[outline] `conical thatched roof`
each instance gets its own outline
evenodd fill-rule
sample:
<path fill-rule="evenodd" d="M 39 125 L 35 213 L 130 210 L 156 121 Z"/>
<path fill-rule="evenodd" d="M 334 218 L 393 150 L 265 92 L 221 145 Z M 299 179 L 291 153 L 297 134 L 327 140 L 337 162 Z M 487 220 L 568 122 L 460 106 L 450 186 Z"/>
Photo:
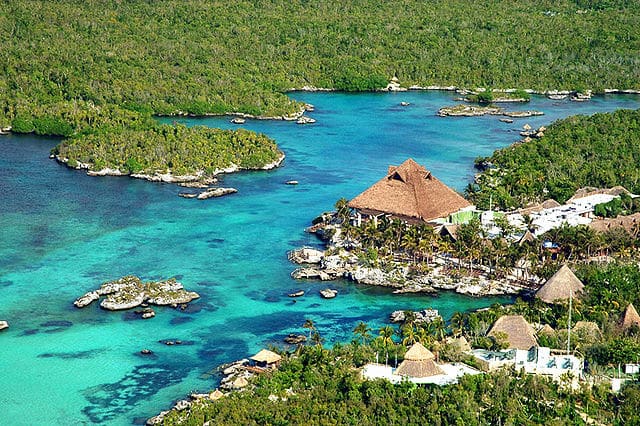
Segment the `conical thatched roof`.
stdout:
<path fill-rule="evenodd" d="M 552 336 L 555 334 L 555 330 L 548 324 L 545 324 L 538 332 L 537 334 L 540 335 L 545 335 Z"/>
<path fill-rule="evenodd" d="M 209 396 L 210 400 L 214 401 L 219 399 L 225 396 L 225 394 L 218 389 L 216 389 L 216 390 L 210 393 Z"/>
<path fill-rule="evenodd" d="M 263 349 L 251 358 L 251 359 L 257 362 L 264 362 L 270 364 L 280 361 L 282 358 L 281 356 L 271 351 Z"/>
<path fill-rule="evenodd" d="M 635 325 L 635 326 L 640 327 L 640 316 L 635 308 L 631 302 L 625 310 L 621 322 L 621 327 L 624 331 L 628 329 Z"/>
<path fill-rule="evenodd" d="M 569 267 L 565 264 L 536 292 L 536 297 L 547 303 L 563 302 L 568 300 L 571 293 L 574 298 L 578 297 L 584 288 L 584 284 L 575 276 Z"/>
<path fill-rule="evenodd" d="M 248 381 L 243 377 L 239 377 L 233 381 L 232 386 L 234 389 L 238 389 L 246 387 L 248 385 Z"/>
<path fill-rule="evenodd" d="M 416 341 L 412 346 L 405 354 L 404 358 L 405 360 L 420 361 L 427 360 L 431 360 L 435 359 L 434 354 L 426 348 L 420 343 Z"/>
<path fill-rule="evenodd" d="M 509 344 L 508 348 L 515 349 L 529 350 L 532 346 L 537 346 L 537 341 L 535 336 L 535 332 L 531 325 L 527 322 L 523 316 L 519 315 L 506 315 L 499 318 L 494 324 L 488 334 L 490 336 L 497 337 L 497 333 L 503 333 L 507 336 L 507 340 Z"/>
<path fill-rule="evenodd" d="M 418 378 L 434 376 L 444 374 L 443 370 L 435 363 L 433 359 L 425 360 L 410 360 L 406 359 L 397 367 L 395 374 L 402 376 L 406 376 L 414 378 Z"/>
<path fill-rule="evenodd" d="M 534 242 L 536 238 L 531 232 L 527 229 L 520 239 L 518 241 L 518 245 L 520 246 L 526 242 Z"/>
<path fill-rule="evenodd" d="M 390 166 L 387 175 L 382 179 L 350 201 L 348 206 L 369 214 L 387 214 L 405 220 L 423 221 L 427 222 L 439 218 L 445 217 L 471 205 L 468 201 L 436 178 L 427 170 L 412 159 L 408 159 L 399 166 Z"/>
<path fill-rule="evenodd" d="M 435 357 L 433 353 L 426 348 L 421 343 L 417 342 L 405 353 L 404 360 L 396 370 L 396 375 L 406 376 L 416 378 L 427 377 L 444 374 L 434 361 Z"/>

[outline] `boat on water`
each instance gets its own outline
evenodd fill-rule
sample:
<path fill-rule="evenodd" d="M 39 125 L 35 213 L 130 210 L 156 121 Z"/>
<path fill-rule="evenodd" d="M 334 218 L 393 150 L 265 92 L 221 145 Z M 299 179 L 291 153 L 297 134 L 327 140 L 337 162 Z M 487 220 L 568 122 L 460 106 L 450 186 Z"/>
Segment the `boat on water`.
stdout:
<path fill-rule="evenodd" d="M 288 297 L 300 297 L 304 295 L 305 293 L 305 291 L 304 290 L 301 290 L 291 293 L 288 294 Z"/>
<path fill-rule="evenodd" d="M 246 121 L 246 119 L 241 117 L 236 117 L 229 121 L 232 123 L 235 124 L 244 124 Z"/>
<path fill-rule="evenodd" d="M 563 100 L 567 98 L 567 95 L 563 94 L 556 94 L 552 95 L 547 95 L 548 99 L 555 100 Z"/>

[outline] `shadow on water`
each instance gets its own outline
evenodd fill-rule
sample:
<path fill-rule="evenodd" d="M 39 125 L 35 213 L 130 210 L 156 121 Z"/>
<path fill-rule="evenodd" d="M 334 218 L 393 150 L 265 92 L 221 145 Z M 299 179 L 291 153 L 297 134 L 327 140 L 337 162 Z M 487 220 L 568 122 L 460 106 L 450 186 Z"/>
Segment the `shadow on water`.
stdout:
<path fill-rule="evenodd" d="M 163 362 L 162 365 L 156 364 L 146 364 L 137 366 L 120 380 L 113 383 L 107 383 L 87 388 L 83 392 L 84 397 L 90 403 L 81 410 L 93 423 L 103 423 L 131 410 L 138 400 L 149 398 L 161 389 L 180 382 L 189 370 L 183 365 L 174 365 Z"/>

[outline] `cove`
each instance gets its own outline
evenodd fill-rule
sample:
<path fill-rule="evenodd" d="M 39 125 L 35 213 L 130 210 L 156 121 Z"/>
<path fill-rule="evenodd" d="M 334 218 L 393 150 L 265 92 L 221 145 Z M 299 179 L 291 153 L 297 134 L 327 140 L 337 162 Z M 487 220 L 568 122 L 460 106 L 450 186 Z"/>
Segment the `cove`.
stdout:
<path fill-rule="evenodd" d="M 476 299 L 443 292 L 437 297 L 421 295 L 392 295 L 390 291 L 343 282 L 331 283 L 340 293 L 332 300 L 322 300 L 317 291 L 327 285 L 319 282 L 294 282 L 288 274 L 296 267 L 287 261 L 286 251 L 302 246 L 320 244 L 303 230 L 317 214 L 330 209 L 338 198 L 354 196 L 383 176 L 389 164 L 398 164 L 411 156 L 444 182 L 461 191 L 473 177 L 473 159 L 514 142 L 525 122 L 537 128 L 564 116 L 640 107 L 640 96 L 602 96 L 583 103 L 550 100 L 534 96 L 530 104 L 510 105 L 506 108 L 544 110 L 544 116 L 514 120 L 513 124 L 498 122 L 498 117 L 442 118 L 435 115 L 440 107 L 454 104 L 454 92 L 410 92 L 353 94 L 335 93 L 292 93 L 290 97 L 314 104 L 316 124 L 303 126 L 290 122 L 247 120 L 243 127 L 262 132 L 275 139 L 287 157 L 281 169 L 224 176 L 220 185 L 238 188 L 239 194 L 203 201 L 179 198 L 180 187 L 125 178 L 91 177 L 48 160 L 48 153 L 58 140 L 33 136 L 1 136 L 0 174 L 0 319 L 7 319 L 12 327 L 0 334 L 0 424 L 40 424 L 71 425 L 93 423 L 121 425 L 140 423 L 193 390 L 205 391 L 217 385 L 207 372 L 221 363 L 245 357 L 270 344 L 280 344 L 287 333 L 301 331 L 305 318 L 313 319 L 326 344 L 350 341 L 354 326 L 362 319 L 375 329 L 385 324 L 391 310 L 436 308 L 448 319 L 454 311 L 474 309 L 511 301 L 505 298 Z M 126 313 L 101 311 L 96 304 L 81 311 L 71 305 L 74 299 L 103 281 L 134 273 L 145 280 L 177 277 L 187 288 L 203 296 L 185 311 L 160 308 L 152 320 L 139 320 Z M 232 128 L 229 116 L 200 119 L 161 119 L 170 122 Z M 285 294 L 301 288 L 308 292 L 294 304 Z M 182 345 L 164 346 L 158 340 L 179 339 Z M 143 347 L 155 351 L 151 357 L 138 354 Z M 298 186 L 284 185 L 287 180 L 299 180 Z"/>

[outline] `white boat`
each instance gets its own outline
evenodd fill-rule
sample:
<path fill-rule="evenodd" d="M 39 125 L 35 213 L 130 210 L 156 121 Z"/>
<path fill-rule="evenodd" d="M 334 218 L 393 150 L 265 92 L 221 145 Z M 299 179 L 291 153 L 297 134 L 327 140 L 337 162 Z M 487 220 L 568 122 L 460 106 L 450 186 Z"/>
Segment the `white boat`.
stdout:
<path fill-rule="evenodd" d="M 241 117 L 236 117 L 229 121 L 234 124 L 244 124 L 246 121 L 247 120 Z"/>

